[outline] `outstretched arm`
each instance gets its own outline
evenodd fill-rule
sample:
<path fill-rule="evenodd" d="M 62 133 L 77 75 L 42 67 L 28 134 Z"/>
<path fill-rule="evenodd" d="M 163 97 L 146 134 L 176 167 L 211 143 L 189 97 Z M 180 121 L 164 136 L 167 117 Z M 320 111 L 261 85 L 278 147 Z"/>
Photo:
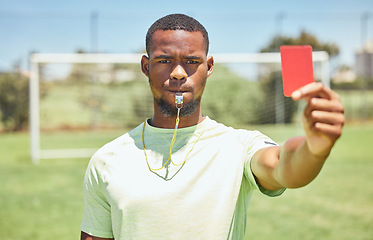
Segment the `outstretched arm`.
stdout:
<path fill-rule="evenodd" d="M 305 136 L 290 138 L 282 147 L 272 147 L 263 149 L 254 154 L 251 164 L 251 168 L 259 183 L 263 187 L 269 190 L 276 190 L 282 188 L 296 188 L 304 186 L 311 182 L 317 176 L 336 141 L 341 135 L 345 119 L 343 106 L 340 101 L 338 94 L 320 83 L 312 83 L 297 90 L 292 95 L 293 100 L 298 101 L 304 98 L 307 104 L 302 117 L 303 126 L 305 131 Z"/>

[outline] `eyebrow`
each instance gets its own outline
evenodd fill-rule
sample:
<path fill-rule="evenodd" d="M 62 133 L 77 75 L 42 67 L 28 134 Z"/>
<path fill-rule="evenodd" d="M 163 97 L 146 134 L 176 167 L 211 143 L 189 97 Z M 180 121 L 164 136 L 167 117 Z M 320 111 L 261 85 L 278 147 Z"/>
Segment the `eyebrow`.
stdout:
<path fill-rule="evenodd" d="M 155 59 L 170 59 L 174 58 L 170 55 L 166 55 L 162 54 L 163 55 L 159 55 L 155 57 L 153 58 Z M 183 58 L 189 60 L 194 59 L 202 59 L 201 57 L 192 55 L 191 56 L 187 56 Z"/>
<path fill-rule="evenodd" d="M 153 58 L 155 59 L 169 59 L 173 58 L 169 55 L 159 55 L 155 57 Z"/>
<path fill-rule="evenodd" d="M 190 56 L 186 56 L 185 59 L 191 60 L 192 59 L 202 59 L 202 58 L 198 56 L 192 56 L 194 55 Z"/>

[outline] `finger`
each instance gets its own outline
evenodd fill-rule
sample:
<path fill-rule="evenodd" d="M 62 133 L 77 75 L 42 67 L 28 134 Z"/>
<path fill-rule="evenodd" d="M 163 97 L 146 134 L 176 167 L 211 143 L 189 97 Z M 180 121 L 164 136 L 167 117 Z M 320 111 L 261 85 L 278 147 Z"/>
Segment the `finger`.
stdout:
<path fill-rule="evenodd" d="M 334 125 L 343 125 L 345 120 L 344 114 L 337 112 L 330 112 L 313 110 L 310 115 L 311 119 L 309 120 L 315 123 L 324 123 Z"/>
<path fill-rule="evenodd" d="M 316 82 L 307 85 L 293 92 L 292 96 L 293 100 L 297 101 L 304 98 L 309 98 L 316 97 L 328 99 L 339 99 L 339 96 L 333 91 L 329 88 L 325 87 L 321 82 Z"/>
<path fill-rule="evenodd" d="M 345 117 L 343 111 L 337 111 L 331 112 L 327 110 L 316 110 L 308 104 L 303 113 L 303 122 L 304 126 L 306 129 L 315 130 L 314 127 L 317 124 L 339 125 L 343 127 L 345 121 Z"/>
<path fill-rule="evenodd" d="M 336 139 L 340 137 L 342 133 L 342 125 L 337 124 L 335 125 L 328 124 L 324 123 L 319 123 L 319 122 L 314 125 L 314 130 L 320 133 L 331 136 Z"/>
<path fill-rule="evenodd" d="M 344 113 L 344 108 L 340 101 L 333 101 L 325 99 L 319 98 L 310 98 L 308 102 L 310 106 L 311 109 L 316 110 L 326 111 L 335 112 L 339 112 Z"/>

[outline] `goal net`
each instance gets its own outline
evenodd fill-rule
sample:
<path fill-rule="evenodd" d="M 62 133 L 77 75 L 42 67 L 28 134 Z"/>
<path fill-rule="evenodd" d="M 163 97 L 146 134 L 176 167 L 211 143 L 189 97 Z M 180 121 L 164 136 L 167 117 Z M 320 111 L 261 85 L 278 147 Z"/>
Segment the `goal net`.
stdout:
<path fill-rule="evenodd" d="M 30 120 L 31 158 L 34 163 L 38 163 L 40 159 L 67 158 L 89 158 L 99 147 L 95 139 L 100 138 L 103 143 L 137 125 L 145 119 L 153 116 L 153 101 L 146 77 L 142 74 L 140 64 L 142 54 L 41 54 L 37 53 L 30 56 Z M 289 99 L 283 96 L 282 89 L 280 57 L 280 53 L 255 53 L 251 54 L 210 54 L 214 57 L 215 63 L 214 72 L 208 80 L 202 102 L 203 113 L 220 122 L 230 125 L 284 124 L 296 122 L 299 106 Z M 329 87 L 329 58 L 327 52 L 313 52 L 315 81 L 321 81 Z"/>

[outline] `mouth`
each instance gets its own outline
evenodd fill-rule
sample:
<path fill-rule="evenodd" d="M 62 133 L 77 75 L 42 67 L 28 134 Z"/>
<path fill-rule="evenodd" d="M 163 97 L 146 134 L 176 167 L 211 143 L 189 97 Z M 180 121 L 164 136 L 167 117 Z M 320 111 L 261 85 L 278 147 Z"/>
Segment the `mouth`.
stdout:
<path fill-rule="evenodd" d="M 187 93 L 190 91 L 182 90 L 168 90 L 168 92 L 174 95 L 177 93 L 181 93 L 182 94 Z"/>

